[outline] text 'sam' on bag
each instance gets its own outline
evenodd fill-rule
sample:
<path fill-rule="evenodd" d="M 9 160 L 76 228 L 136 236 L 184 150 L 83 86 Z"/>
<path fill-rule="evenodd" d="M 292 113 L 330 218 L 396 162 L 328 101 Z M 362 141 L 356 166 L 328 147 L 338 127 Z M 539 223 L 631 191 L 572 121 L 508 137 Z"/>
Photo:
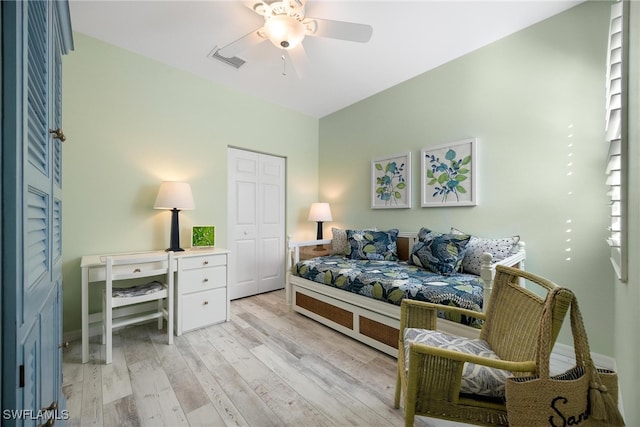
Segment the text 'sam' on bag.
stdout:
<path fill-rule="evenodd" d="M 550 361 L 551 305 L 546 304 L 541 322 L 537 359 L 538 376 L 520 377 L 508 377 L 506 384 L 506 405 L 509 425 L 515 427 L 547 426 L 614 427 L 626 425 L 617 406 L 618 390 L 618 378 L 614 371 L 596 368 L 592 360 L 582 317 L 574 294 L 571 304 L 571 325 L 576 357 L 576 366 L 562 374 L 549 376 Z M 548 297 L 547 302 L 555 300 Z"/>

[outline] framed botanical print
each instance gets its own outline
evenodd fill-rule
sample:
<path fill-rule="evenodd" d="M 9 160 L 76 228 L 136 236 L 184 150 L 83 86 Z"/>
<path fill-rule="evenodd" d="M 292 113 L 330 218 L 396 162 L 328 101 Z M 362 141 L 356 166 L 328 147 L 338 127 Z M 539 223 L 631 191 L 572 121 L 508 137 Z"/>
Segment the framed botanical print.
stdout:
<path fill-rule="evenodd" d="M 467 139 L 436 146 L 428 147 L 421 150 L 421 207 L 477 206 L 476 159 L 476 138 L 467 138 Z"/>
<path fill-rule="evenodd" d="M 398 208 L 411 208 L 411 152 L 406 153 L 372 160 L 371 165 L 371 209 Z"/>

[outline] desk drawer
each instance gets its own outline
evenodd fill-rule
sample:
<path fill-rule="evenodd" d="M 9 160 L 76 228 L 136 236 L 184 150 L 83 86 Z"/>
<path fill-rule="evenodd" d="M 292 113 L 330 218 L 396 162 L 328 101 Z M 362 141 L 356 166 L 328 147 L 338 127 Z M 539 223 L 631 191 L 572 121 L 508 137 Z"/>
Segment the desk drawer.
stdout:
<path fill-rule="evenodd" d="M 219 255 L 209 254 L 211 255 L 193 256 L 185 257 L 182 261 L 182 269 L 187 270 L 205 268 L 216 266 L 225 265 L 226 263 L 226 254 Z"/>
<path fill-rule="evenodd" d="M 132 265 L 125 265 L 127 264 L 117 265 L 113 266 L 113 273 L 119 275 L 127 274 L 134 278 L 138 275 L 143 276 L 149 272 L 154 271 L 160 271 L 159 276 L 163 276 L 161 282 L 166 282 L 166 272 L 162 272 L 161 270 L 166 269 L 168 261 L 152 261 L 150 262 Z"/>
<path fill-rule="evenodd" d="M 184 295 L 184 294 L 211 289 L 218 288 L 226 286 L 227 272 L 227 267 L 224 265 L 213 267 L 182 271 L 179 273 L 178 284 L 179 292 Z"/>
<path fill-rule="evenodd" d="M 225 321 L 226 317 L 227 302 L 226 297 L 226 288 L 220 288 L 188 295 L 183 297 L 181 310 L 182 316 L 182 331 L 184 332 L 201 327 Z"/>

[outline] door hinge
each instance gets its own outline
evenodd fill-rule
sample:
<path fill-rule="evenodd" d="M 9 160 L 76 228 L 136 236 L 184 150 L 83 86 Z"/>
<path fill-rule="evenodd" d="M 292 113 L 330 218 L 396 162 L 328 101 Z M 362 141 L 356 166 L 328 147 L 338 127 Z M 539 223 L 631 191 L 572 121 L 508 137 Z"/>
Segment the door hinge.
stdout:
<path fill-rule="evenodd" d="M 25 386 L 25 372 L 24 365 L 20 365 L 19 370 L 19 387 L 22 388 Z"/>

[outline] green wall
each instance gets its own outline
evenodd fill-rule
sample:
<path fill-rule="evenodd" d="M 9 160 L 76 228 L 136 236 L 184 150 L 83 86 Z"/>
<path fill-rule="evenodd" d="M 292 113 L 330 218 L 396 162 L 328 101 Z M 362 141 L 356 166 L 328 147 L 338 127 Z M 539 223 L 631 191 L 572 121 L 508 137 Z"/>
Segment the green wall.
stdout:
<path fill-rule="evenodd" d="M 489 238 L 520 234 L 528 247 L 527 269 L 573 289 L 579 297 L 593 351 L 617 358 L 627 425 L 639 424 L 639 409 L 632 404 L 640 399 L 635 385 L 639 383 L 640 325 L 636 307 L 640 304 L 640 268 L 632 261 L 629 283 L 615 283 L 604 240 L 608 223 L 607 189 L 603 183 L 606 152 L 603 129 L 604 105 L 604 57 L 609 11 L 609 2 L 588 2 L 577 7 L 319 120 L 250 97 L 79 34 L 75 34 L 76 51 L 64 58 L 64 129 L 69 138 L 64 147 L 64 331 L 77 332 L 80 328 L 80 258 L 83 254 L 158 249 L 168 245 L 169 213 L 152 209 L 159 182 L 168 179 L 188 180 L 192 184 L 197 210 L 181 212 L 183 245 L 192 224 L 216 224 L 218 245 L 226 245 L 226 146 L 231 145 L 288 157 L 287 233 L 299 239 L 313 239 L 316 227 L 305 220 L 309 204 L 317 199 L 330 202 L 335 220 L 324 225 L 327 231 L 332 226 L 373 226 L 413 231 L 424 225 L 444 232 L 451 226 Z M 420 149 L 470 136 L 478 137 L 479 206 L 463 208 L 420 208 Z M 370 210 L 370 160 L 408 151 L 412 152 L 413 205 L 412 209 Z M 631 255 L 635 260 L 640 252 L 638 183 L 640 159 L 637 124 L 632 138 Z M 571 344 L 566 323 L 559 341 Z M 638 86 L 635 82 L 635 110 L 637 118 Z"/>
<path fill-rule="evenodd" d="M 64 145 L 63 194 L 64 198 L 63 217 L 64 330 L 70 333 L 80 331 L 80 259 L 82 255 L 161 249 L 169 245 L 170 211 L 152 209 L 160 182 L 166 180 L 183 180 L 191 183 L 196 209 L 180 213 L 182 247 L 189 246 L 191 224 L 216 224 L 216 244 L 225 248 L 227 240 L 227 146 L 233 146 L 287 157 L 287 233 L 294 233 L 303 217 L 302 229 L 314 227 L 305 220 L 308 206 L 317 199 L 318 180 L 318 120 L 250 97 L 81 34 L 75 33 L 75 51 L 64 58 L 63 100 L 64 104 L 64 130 L 68 138 Z M 99 303 L 98 295 L 92 295 L 92 304 Z"/>
<path fill-rule="evenodd" d="M 406 231 L 416 231 L 423 226 L 440 231 L 448 231 L 451 226 L 485 237 L 521 236 L 528 249 L 526 268 L 574 290 L 581 302 L 593 351 L 613 356 L 613 317 L 612 270 L 605 241 L 608 210 L 604 173 L 606 152 L 603 133 L 605 57 L 607 45 L 609 6 L 606 2 L 589 2 L 421 75 L 320 120 L 320 199 L 331 203 L 335 225 L 393 227 Z M 420 149 L 462 139 L 470 136 L 478 137 L 478 205 L 473 207 L 420 208 Z M 372 159 L 407 152 L 412 152 L 412 179 L 413 207 L 409 209 L 370 209 L 370 163 Z M 560 341 L 570 344 L 569 328 L 565 327 Z"/>
<path fill-rule="evenodd" d="M 320 199 L 331 203 L 335 226 L 352 227 L 373 226 L 411 231 L 423 226 L 444 232 L 451 226 L 489 238 L 519 234 L 527 244 L 526 269 L 574 290 L 580 301 L 592 351 L 615 357 L 627 425 L 640 425 L 640 408 L 633 403 L 640 401 L 640 365 L 637 358 L 640 353 L 640 266 L 634 260 L 640 256 L 640 143 L 637 120 L 630 120 L 630 252 L 629 282 L 619 283 L 610 264 L 606 242 L 609 210 L 604 175 L 607 146 L 604 142 L 604 77 L 610 2 L 591 1 L 476 51 L 320 120 Z M 420 208 L 420 149 L 472 136 L 478 137 L 479 205 L 474 207 L 442 208 Z M 370 161 L 408 151 L 412 153 L 413 208 L 409 209 L 370 210 Z M 640 97 L 639 74 L 640 6 L 632 2 L 630 118 L 638 117 Z M 572 345 L 566 321 L 559 342 Z"/>

